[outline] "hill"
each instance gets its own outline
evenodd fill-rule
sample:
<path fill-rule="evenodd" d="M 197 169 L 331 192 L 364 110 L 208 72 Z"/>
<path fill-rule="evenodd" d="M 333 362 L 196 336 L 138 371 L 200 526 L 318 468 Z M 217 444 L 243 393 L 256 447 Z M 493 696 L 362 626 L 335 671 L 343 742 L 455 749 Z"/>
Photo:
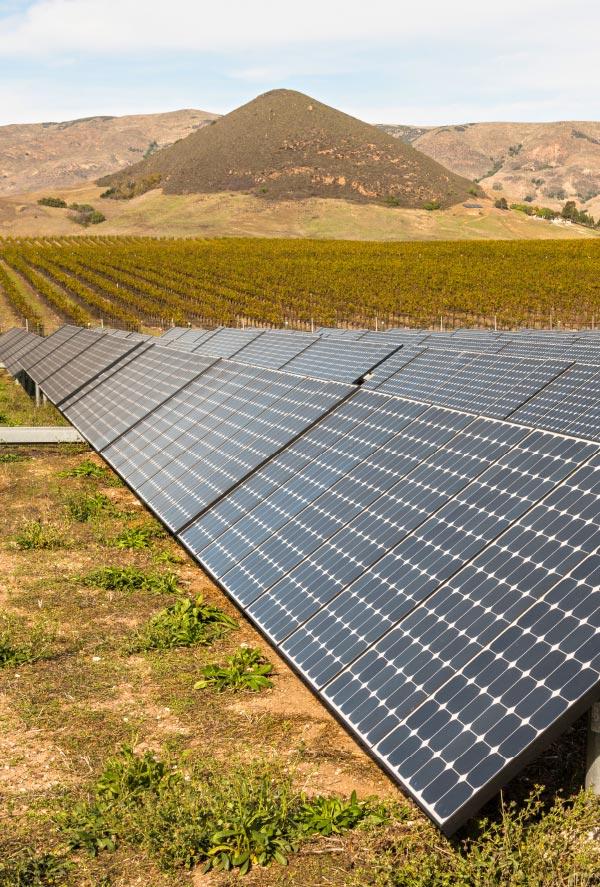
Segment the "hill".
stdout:
<path fill-rule="evenodd" d="M 165 194 L 210 193 L 238 191 L 255 192 L 268 198 L 285 199 L 312 198 L 335 198 L 360 202 L 388 202 L 398 206 L 417 208 L 433 200 L 446 207 L 464 201 L 472 184 L 403 142 L 378 129 L 295 91 L 281 89 L 268 92 L 170 147 L 125 170 L 99 180 L 97 184 L 115 190 L 117 197 L 144 190 L 144 183 L 160 184 Z"/>
<path fill-rule="evenodd" d="M 0 195 L 18 194 L 34 190 L 62 188 L 80 184 L 129 165 L 142 157 L 147 152 L 168 146 L 206 124 L 217 116 L 200 110 L 181 110 L 169 113 L 115 117 L 96 116 L 73 121 L 21 124 L 0 127 Z"/>
<path fill-rule="evenodd" d="M 46 192 L 0 198 L 0 237 L 31 236 L 35 237 L 70 236 L 80 234 L 197 237 L 224 237 L 231 236 L 400 241 L 407 240 L 534 239 L 598 238 L 597 232 L 575 225 L 567 227 L 529 218 L 520 212 L 506 212 L 494 208 L 491 200 L 481 200 L 482 209 L 466 209 L 461 205 L 434 212 L 416 209 L 389 208 L 375 203 L 358 203 L 345 200 L 316 198 L 269 201 L 255 193 L 227 192 L 212 194 L 164 195 L 160 189 L 152 190 L 133 200 L 99 200 L 101 189 L 89 183 L 79 188 L 59 189 L 52 193 L 68 202 L 89 203 L 101 209 L 107 218 L 102 224 L 85 229 L 69 220 L 69 210 L 37 205 L 37 199 Z"/>
<path fill-rule="evenodd" d="M 532 202 L 556 208 L 562 206 L 566 200 L 575 200 L 578 206 L 597 216 L 600 212 L 600 122 L 567 122 L 549 123 L 475 123 L 427 128 L 382 124 L 379 128 L 409 144 L 461 175 L 478 180 L 487 192 L 520 202 L 530 198 Z"/>

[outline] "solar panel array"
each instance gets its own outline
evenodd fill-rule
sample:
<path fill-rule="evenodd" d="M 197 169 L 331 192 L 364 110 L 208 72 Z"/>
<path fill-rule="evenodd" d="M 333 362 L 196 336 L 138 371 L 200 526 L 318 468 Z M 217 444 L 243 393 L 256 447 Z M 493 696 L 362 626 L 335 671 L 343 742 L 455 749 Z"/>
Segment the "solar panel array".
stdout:
<path fill-rule="evenodd" d="M 594 334 L 384 332 L 318 330 L 316 334 L 252 330 L 171 330 L 158 341 L 66 327 L 44 341 L 15 330 L 0 336 L 0 357 L 12 371 L 33 379 L 239 606 L 322 699 L 441 828 L 452 833 L 525 763 L 600 696 L 600 335 Z"/>

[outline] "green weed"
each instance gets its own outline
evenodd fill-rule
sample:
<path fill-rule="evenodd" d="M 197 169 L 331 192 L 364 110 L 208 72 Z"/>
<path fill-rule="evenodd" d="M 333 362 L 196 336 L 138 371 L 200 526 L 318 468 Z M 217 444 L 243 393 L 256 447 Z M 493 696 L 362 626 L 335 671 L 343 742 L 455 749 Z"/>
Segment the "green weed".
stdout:
<path fill-rule="evenodd" d="M 68 497 L 65 504 L 69 518 L 74 521 L 79 522 L 87 522 L 91 520 L 96 519 L 104 512 L 114 512 L 114 507 L 108 497 L 99 491 L 90 495 L 83 493 L 77 493 Z"/>
<path fill-rule="evenodd" d="M 156 649 L 163 650 L 178 647 L 187 647 L 199 645 L 208 645 L 229 631 L 238 628 L 236 621 L 216 607 L 203 603 L 203 598 L 200 596 L 194 601 L 186 597 L 181 597 L 172 605 L 156 614 L 133 638 L 127 648 L 130 653 Z"/>
<path fill-rule="evenodd" d="M 122 485 L 121 480 L 106 467 L 98 465 L 88 458 L 73 468 L 59 473 L 58 477 L 67 477 L 101 479 L 108 486 L 116 487 Z"/>
<path fill-rule="evenodd" d="M 303 801 L 296 820 L 302 831 L 312 834 L 328 835 L 341 833 L 353 829 L 359 825 L 380 825 L 389 821 L 390 817 L 381 805 L 374 799 L 359 801 L 355 790 L 348 801 L 333 797 L 326 797 L 320 796 L 310 799 L 303 796 Z"/>
<path fill-rule="evenodd" d="M 132 549 L 136 550 L 149 548 L 155 539 L 162 538 L 166 536 L 165 532 L 157 525 L 155 526 L 136 526 L 127 528 L 115 537 L 113 544 L 117 547 L 123 549 Z"/>
<path fill-rule="evenodd" d="M 2 412 L 0 412 L 0 426 L 14 426 L 15 424 L 8 416 L 8 415 Z"/>
<path fill-rule="evenodd" d="M 329 834 L 349 828 L 367 820 L 373 809 L 370 802 L 359 802 L 354 794 L 349 803 L 340 801 L 324 812 L 322 799 L 318 799 L 318 817 L 314 817 L 315 805 L 293 788 L 293 773 L 266 761 L 224 770 L 222 763 L 192 760 L 185 756 L 175 762 L 158 760 L 149 752 L 137 757 L 131 744 L 122 747 L 120 757 L 108 761 L 87 802 L 59 816 L 59 823 L 68 836 L 70 849 L 85 848 L 93 854 L 112 849 L 120 842 L 142 847 L 166 870 L 202 865 L 203 871 L 239 869 L 243 875 L 254 864 L 265 866 L 275 862 L 286 865 L 289 855 L 297 850 L 300 843 L 314 833 Z M 340 818 L 339 810 L 346 810 L 344 823 Z"/>
<path fill-rule="evenodd" d="M 385 850 L 375 852 L 366 871 L 359 871 L 357 885 L 367 873 L 371 883 L 380 887 L 577 887 L 596 887 L 600 882 L 600 852 L 597 842 L 598 825 L 600 813 L 600 799 L 584 791 L 570 799 L 557 798 L 549 810 L 540 800 L 541 790 L 539 786 L 521 805 L 500 803 L 499 816 L 495 820 L 482 819 L 472 823 L 470 837 L 460 842 L 445 840 L 430 823 L 416 822 L 392 842 L 388 841 Z"/>
<path fill-rule="evenodd" d="M 108 590 L 127 592 L 140 591 L 147 591 L 158 594 L 176 594 L 182 592 L 177 574 L 169 570 L 164 572 L 154 571 L 146 571 L 130 566 L 125 568 L 111 567 L 100 568 L 82 579 L 82 584 Z"/>
<path fill-rule="evenodd" d="M 9 453 L 5 454 L 0 454 L 0 464 L 6 464 L 30 461 L 31 457 L 15 453 Z"/>
<path fill-rule="evenodd" d="M 164 551 L 154 554 L 152 559 L 154 564 L 184 564 L 186 559 L 179 554 L 165 549 Z"/>
<path fill-rule="evenodd" d="M 274 686 L 267 676 L 273 672 L 273 665 L 267 661 L 259 649 L 253 648 L 241 648 L 238 652 L 227 658 L 227 666 L 209 665 L 200 670 L 204 677 L 194 685 L 194 689 L 211 688 L 218 691 L 233 690 L 245 690 L 257 691 Z"/>
<path fill-rule="evenodd" d="M 15 667 L 37 661 L 46 657 L 50 646 L 54 640 L 56 632 L 50 624 L 44 620 L 37 620 L 27 634 L 20 619 L 5 611 L 0 611 L 0 668 Z"/>
<path fill-rule="evenodd" d="M 63 857 L 50 853 L 43 853 L 39 854 L 28 848 L 11 855 L 0 861 L 0 887 L 62 887 L 68 883 L 68 873 L 74 866 Z"/>
<path fill-rule="evenodd" d="M 60 472 L 59 477 L 97 478 L 104 478 L 108 472 L 106 468 L 102 466 L 99 466 L 91 460 L 84 460 L 83 462 L 71 469 Z"/>
<path fill-rule="evenodd" d="M 56 527 L 44 524 L 41 518 L 36 519 L 26 522 L 16 535 L 15 540 L 17 547 L 21 550 L 53 550 L 66 546 L 66 540 Z"/>

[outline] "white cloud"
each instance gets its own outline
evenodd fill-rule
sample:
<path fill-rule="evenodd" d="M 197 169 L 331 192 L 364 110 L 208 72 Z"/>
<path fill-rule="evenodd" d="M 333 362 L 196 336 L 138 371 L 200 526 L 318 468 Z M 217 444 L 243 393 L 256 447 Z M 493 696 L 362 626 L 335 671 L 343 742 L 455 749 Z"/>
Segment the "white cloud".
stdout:
<path fill-rule="evenodd" d="M 530 33 L 529 25 L 540 21 L 552 23 L 541 27 L 560 33 L 560 16 L 565 4 L 556 0 L 506 0 L 500 5 L 473 0 L 422 0 L 417 4 L 391 0 L 306 0 L 299 6 L 287 8 L 278 0 L 226 0 L 217 4 L 190 0 L 144 0 L 33 0 L 24 11 L 3 17 L 0 33 L 0 55 L 30 55 L 78 52 L 222 51 L 251 47 L 354 42 L 402 42 L 416 38 L 439 37 L 462 39 L 477 32 Z M 574 6 L 590 7 L 585 0 L 571 0 L 571 15 L 575 15 Z M 424 64 L 428 46 L 424 43 Z"/>

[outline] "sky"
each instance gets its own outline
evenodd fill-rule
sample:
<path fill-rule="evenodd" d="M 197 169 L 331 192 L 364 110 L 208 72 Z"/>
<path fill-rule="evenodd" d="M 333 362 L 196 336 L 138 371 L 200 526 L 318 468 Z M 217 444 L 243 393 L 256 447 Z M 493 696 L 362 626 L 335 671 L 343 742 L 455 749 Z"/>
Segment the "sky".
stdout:
<path fill-rule="evenodd" d="M 505 0 L 501 3 L 484 0 L 412 0 L 304 0 L 294 5 L 270 0 L 85 0 L 0 0 L 0 124 L 69 120 L 86 116 L 149 113 L 191 108 L 224 114 L 267 90 L 284 87 L 298 90 L 371 123 L 402 123 L 422 126 L 486 121 L 600 120 L 600 55 L 596 47 L 600 26 L 600 4 L 593 0 Z"/>

